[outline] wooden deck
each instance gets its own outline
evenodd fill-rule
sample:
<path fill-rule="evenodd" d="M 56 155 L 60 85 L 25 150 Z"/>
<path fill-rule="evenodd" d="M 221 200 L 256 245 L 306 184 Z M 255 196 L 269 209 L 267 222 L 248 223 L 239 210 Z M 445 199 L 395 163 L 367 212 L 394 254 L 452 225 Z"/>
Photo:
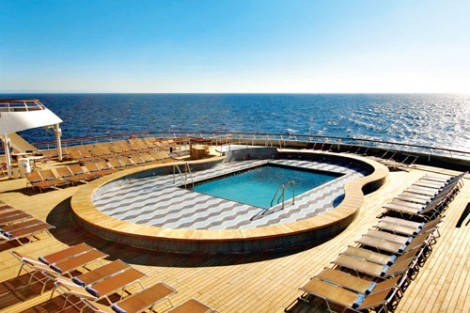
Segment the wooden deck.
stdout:
<path fill-rule="evenodd" d="M 57 296 L 50 300 L 51 286 L 40 296 L 40 286 L 18 289 L 21 283 L 26 282 L 26 275 L 15 278 L 20 264 L 10 255 L 9 251 L 16 250 L 34 257 L 47 254 L 77 243 L 85 242 L 109 254 L 111 260 L 120 258 L 147 274 L 143 282 L 145 286 L 162 281 L 179 291 L 171 300 L 176 305 L 190 298 L 194 298 L 222 312 L 281 312 L 301 294 L 297 288 L 310 277 L 326 266 L 340 251 L 374 224 L 382 204 L 388 201 L 417 179 L 427 172 L 423 170 L 413 170 L 409 172 L 392 172 L 381 189 L 365 197 L 364 205 L 354 222 L 344 231 L 333 239 L 305 251 L 271 254 L 254 254 L 247 256 L 226 256 L 212 257 L 179 255 L 147 251 L 110 243 L 86 232 L 70 220 L 70 198 L 80 187 L 70 187 L 63 190 L 40 193 L 32 192 L 23 179 L 0 181 L 0 199 L 56 226 L 51 238 L 43 233 L 40 240 L 20 246 L 6 244 L 0 245 L 0 312 L 49 312 L 60 311 L 63 301 Z M 460 228 L 455 227 L 470 199 L 470 184 L 467 176 L 463 187 L 446 212 L 446 219 L 441 228 L 441 235 L 430 257 L 406 292 L 398 307 L 397 312 L 470 312 L 470 284 L 469 265 L 470 225 L 466 225 L 468 217 Z M 292 312 L 323 312 L 323 306 L 293 305 Z M 163 311 L 169 307 L 165 302 L 156 306 L 157 311 Z M 425 168 L 440 173 L 441 169 Z"/>

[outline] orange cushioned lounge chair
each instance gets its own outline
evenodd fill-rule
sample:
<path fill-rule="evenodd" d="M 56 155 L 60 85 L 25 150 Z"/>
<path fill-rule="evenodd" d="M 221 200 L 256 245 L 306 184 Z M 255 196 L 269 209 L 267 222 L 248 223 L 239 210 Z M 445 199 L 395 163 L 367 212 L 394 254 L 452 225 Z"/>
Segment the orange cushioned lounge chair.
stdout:
<path fill-rule="evenodd" d="M 397 297 L 396 288 L 394 287 L 365 295 L 356 293 L 325 281 L 317 280 L 313 283 L 307 284 L 300 288 L 303 291 L 308 295 L 324 300 L 329 311 L 332 312 L 336 311 L 331 307 L 340 307 L 346 311 L 347 309 L 351 309 L 357 312 L 372 309 L 378 312 L 381 311 L 388 312 L 389 306 L 394 306 L 394 301 Z M 305 296 L 301 298 L 302 300 L 309 301 L 308 297 Z"/>
<path fill-rule="evenodd" d="M 17 241 L 20 245 L 22 244 L 21 239 L 27 238 L 30 242 L 32 238 L 39 239 L 35 236 L 40 233 L 45 232 L 50 235 L 49 231 L 55 227 L 47 223 L 41 221 L 37 219 L 31 219 L 24 221 L 4 226 L 3 225 L 0 231 L 0 243 L 5 242 Z"/>
<path fill-rule="evenodd" d="M 131 295 L 109 306 L 98 303 L 86 298 L 80 298 L 86 307 L 97 313 L 134 313 L 143 312 L 147 310 L 153 311 L 153 307 L 158 303 L 167 299 L 172 307 L 171 299 L 170 301 L 169 297 L 177 292 L 176 290 L 169 286 L 163 283 L 158 283 L 150 287 L 146 288 L 139 292 Z M 197 313 L 197 311 L 193 311 L 192 313 Z"/>

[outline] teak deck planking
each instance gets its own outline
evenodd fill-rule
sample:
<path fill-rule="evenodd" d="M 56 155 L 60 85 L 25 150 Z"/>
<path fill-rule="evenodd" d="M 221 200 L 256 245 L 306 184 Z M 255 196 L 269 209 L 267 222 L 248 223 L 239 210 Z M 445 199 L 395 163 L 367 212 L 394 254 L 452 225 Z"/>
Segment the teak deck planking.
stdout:
<path fill-rule="evenodd" d="M 63 190 L 32 194 L 29 187 L 25 189 L 25 179 L 11 181 L 5 180 L 0 182 L 0 199 L 17 208 L 22 209 L 36 217 L 57 226 L 50 237 L 42 233 L 39 240 L 17 247 L 7 244 L 0 245 L 0 287 L 2 292 L 13 284 L 20 264 L 8 253 L 13 249 L 34 257 L 48 254 L 83 241 L 110 255 L 110 260 L 120 258 L 148 275 L 143 281 L 145 287 L 161 281 L 175 288 L 179 292 L 171 298 L 175 306 L 190 298 L 194 298 L 222 312 L 281 312 L 302 293 L 297 290 L 307 279 L 320 271 L 323 267 L 330 266 L 330 261 L 348 245 L 354 245 L 354 240 L 375 224 L 382 204 L 388 201 L 426 172 L 417 170 L 390 173 L 384 185 L 377 191 L 365 197 L 364 204 L 356 218 L 347 229 L 331 240 L 306 250 L 295 253 L 276 254 L 276 258 L 262 254 L 254 254 L 243 256 L 191 256 L 168 254 L 137 249 L 111 243 L 86 232 L 69 219 L 70 198 L 80 187 L 69 187 Z M 440 229 L 441 235 L 433 249 L 432 254 L 406 292 L 398 307 L 396 312 L 470 312 L 470 290 L 469 261 L 470 225 L 459 228 L 455 226 L 469 200 L 470 186 L 467 178 L 462 189 L 446 211 L 446 219 Z M 50 289 L 41 295 L 28 296 L 26 288 L 19 292 L 0 293 L 0 312 L 38 312 L 59 311 L 63 302 L 57 296 L 50 300 Z M 302 305 L 292 312 L 319 312 L 318 306 Z M 168 304 L 163 302 L 156 307 L 157 311 L 168 309 Z M 99 267 L 104 261 L 93 265 Z M 26 297 L 24 302 L 20 301 L 21 297 Z M 129 290 L 138 290 L 137 286 Z"/>

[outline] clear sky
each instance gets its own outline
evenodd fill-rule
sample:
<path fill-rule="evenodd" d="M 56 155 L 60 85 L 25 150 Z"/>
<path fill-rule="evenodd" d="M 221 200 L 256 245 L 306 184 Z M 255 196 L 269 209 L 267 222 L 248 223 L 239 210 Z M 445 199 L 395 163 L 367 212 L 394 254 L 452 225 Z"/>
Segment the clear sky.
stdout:
<path fill-rule="evenodd" d="M 44 1 L 0 0 L 0 92 L 197 92 L 298 93 L 435 92 L 470 93 L 470 0 L 398 0 L 390 1 L 368 0 L 232 0 L 155 0 L 151 1 L 137 0 L 70 0 Z"/>

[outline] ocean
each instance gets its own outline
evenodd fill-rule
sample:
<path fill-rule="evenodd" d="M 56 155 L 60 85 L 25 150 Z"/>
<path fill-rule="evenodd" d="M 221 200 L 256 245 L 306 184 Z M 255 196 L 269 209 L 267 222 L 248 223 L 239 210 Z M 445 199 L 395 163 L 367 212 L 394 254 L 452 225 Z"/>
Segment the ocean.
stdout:
<path fill-rule="evenodd" d="M 432 94 L 18 94 L 2 94 L 0 98 L 15 98 L 38 99 L 64 120 L 61 126 L 64 139 L 123 133 L 144 132 L 156 133 L 161 132 L 244 132 L 302 134 L 349 137 L 354 137 L 470 151 L 470 95 Z M 54 139 L 52 130 L 36 129 L 20 133 L 30 142 L 40 142 Z"/>

